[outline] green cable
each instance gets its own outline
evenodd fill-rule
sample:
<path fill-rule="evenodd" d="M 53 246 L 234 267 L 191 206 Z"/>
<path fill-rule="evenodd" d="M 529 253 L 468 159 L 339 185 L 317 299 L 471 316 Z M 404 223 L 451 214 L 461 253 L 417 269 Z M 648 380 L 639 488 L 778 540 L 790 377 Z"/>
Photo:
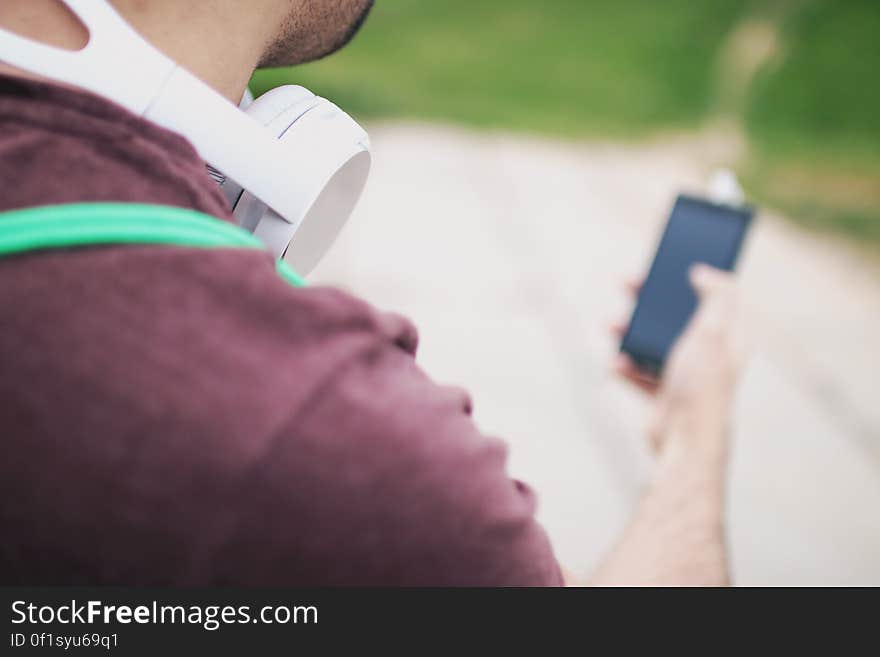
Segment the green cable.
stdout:
<path fill-rule="evenodd" d="M 141 244 L 172 245 L 199 248 L 246 248 L 264 250 L 265 246 L 255 237 L 240 227 L 190 209 L 159 205 L 112 203 L 84 203 L 36 207 L 0 213 L 0 255 L 14 255 L 38 250 L 116 244 Z M 276 260 L 276 268 L 280 276 L 290 284 L 299 287 L 305 286 L 305 281 L 288 265 L 281 260 Z"/>

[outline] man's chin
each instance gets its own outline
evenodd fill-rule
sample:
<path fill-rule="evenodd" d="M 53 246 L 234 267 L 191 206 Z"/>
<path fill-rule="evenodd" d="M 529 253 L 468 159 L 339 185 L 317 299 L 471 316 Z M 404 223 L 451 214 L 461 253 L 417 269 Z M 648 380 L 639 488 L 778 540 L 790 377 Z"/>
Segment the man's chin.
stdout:
<path fill-rule="evenodd" d="M 358 12 L 354 17 L 348 17 L 345 30 L 332 34 L 322 35 L 317 25 L 304 34 L 303 26 L 295 26 L 268 48 L 259 64 L 259 68 L 268 68 L 294 66 L 322 59 L 340 50 L 350 43 L 364 25 L 374 5 L 374 0 L 360 0 Z"/>
<path fill-rule="evenodd" d="M 372 10 L 375 0 L 364 0 L 363 5 L 356 19 L 350 25 L 346 32 L 331 51 L 325 54 L 331 54 L 343 48 L 350 43 L 364 25 Z"/>

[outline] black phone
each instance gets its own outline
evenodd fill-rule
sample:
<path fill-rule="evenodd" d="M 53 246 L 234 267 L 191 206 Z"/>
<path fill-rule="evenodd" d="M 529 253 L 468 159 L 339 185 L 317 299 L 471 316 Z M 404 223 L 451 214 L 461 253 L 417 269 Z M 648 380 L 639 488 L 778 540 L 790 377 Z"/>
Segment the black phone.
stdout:
<path fill-rule="evenodd" d="M 655 376 L 661 373 L 670 349 L 685 327 L 696 307 L 697 299 L 689 281 L 689 271 L 692 265 L 701 263 L 732 272 L 754 214 L 753 207 L 723 205 L 681 194 L 677 199 L 661 239 L 648 275 L 639 292 L 636 306 L 621 345 L 621 351 L 627 354 L 639 369 Z"/>

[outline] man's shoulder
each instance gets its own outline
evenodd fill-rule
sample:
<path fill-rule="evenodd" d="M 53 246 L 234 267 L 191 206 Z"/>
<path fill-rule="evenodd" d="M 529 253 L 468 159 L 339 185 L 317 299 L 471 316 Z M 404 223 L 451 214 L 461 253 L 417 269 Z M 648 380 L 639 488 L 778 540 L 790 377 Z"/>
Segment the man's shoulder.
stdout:
<path fill-rule="evenodd" d="M 15 319 L 0 332 L 0 347 L 9 366 L 1 376 L 46 388 L 61 405 L 70 399 L 72 411 L 96 405 L 117 409 L 133 422 L 138 413 L 147 414 L 159 405 L 197 426 L 268 430 L 297 413 L 300 406 L 359 353 L 382 346 L 411 353 L 415 347 L 415 330 L 406 320 L 379 312 L 364 302 L 334 288 L 295 289 L 277 276 L 272 258 L 265 252 L 235 249 L 204 250 L 172 247 L 122 246 L 40 253 L 0 261 L 0 298 L 6 308 L 16 308 Z M 63 386 L 74 378 L 81 385 Z"/>

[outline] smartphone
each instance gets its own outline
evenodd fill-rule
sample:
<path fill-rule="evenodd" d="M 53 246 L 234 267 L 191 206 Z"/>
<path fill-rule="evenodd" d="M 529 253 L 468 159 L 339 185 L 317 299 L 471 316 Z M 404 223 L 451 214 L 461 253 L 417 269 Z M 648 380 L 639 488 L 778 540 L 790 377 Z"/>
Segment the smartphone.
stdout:
<path fill-rule="evenodd" d="M 661 373 L 670 349 L 687 324 L 697 305 L 697 299 L 689 281 L 689 270 L 695 263 L 704 263 L 723 270 L 733 270 L 755 211 L 751 206 L 728 206 L 681 194 L 677 199 L 661 239 L 648 275 L 640 289 L 636 306 L 621 345 L 621 351 L 627 354 L 641 371 L 654 375 Z"/>

